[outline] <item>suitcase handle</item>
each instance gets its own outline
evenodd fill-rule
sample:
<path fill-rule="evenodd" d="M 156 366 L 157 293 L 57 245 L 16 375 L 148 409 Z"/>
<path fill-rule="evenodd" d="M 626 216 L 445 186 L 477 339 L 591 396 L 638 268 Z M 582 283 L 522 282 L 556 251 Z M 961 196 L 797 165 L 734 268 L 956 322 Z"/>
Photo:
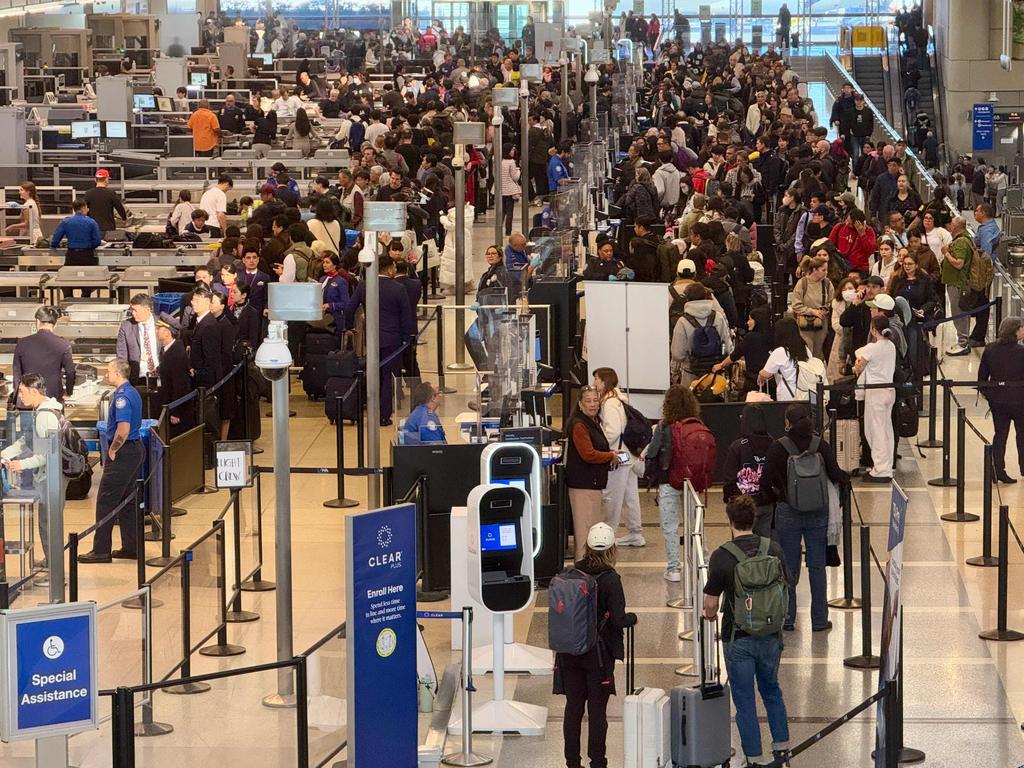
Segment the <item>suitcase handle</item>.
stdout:
<path fill-rule="evenodd" d="M 625 684 L 627 696 L 635 693 L 634 682 L 635 684 L 635 651 L 634 626 L 630 626 L 626 628 L 626 647 Z"/>
<path fill-rule="evenodd" d="M 700 655 L 700 687 L 702 694 L 705 698 L 712 698 L 722 693 L 723 689 L 721 682 L 721 650 L 719 641 L 718 622 L 717 617 L 711 621 L 702 615 L 700 621 L 699 630 L 702 640 L 704 636 L 705 624 L 714 624 L 712 639 L 714 650 L 714 666 L 712 670 L 708 669 L 706 662 L 707 656 L 704 648 Z"/>

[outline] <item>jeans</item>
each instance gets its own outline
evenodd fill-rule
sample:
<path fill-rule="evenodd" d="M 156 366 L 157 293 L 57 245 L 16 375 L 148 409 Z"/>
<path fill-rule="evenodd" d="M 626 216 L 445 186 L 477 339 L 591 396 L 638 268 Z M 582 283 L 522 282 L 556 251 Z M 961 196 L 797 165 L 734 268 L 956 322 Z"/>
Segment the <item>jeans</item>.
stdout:
<path fill-rule="evenodd" d="M 992 443 L 992 453 L 995 476 L 1005 475 L 1005 452 L 1011 421 L 1014 427 L 1018 457 L 1021 469 L 1024 475 L 1024 409 L 1018 406 L 1009 406 L 1001 404 L 990 404 L 994 428 L 994 435 Z"/>
<path fill-rule="evenodd" d="M 582 719 L 585 708 L 588 716 L 588 755 L 591 768 L 607 768 L 606 744 L 607 722 L 606 709 L 612 686 L 605 684 L 606 677 L 600 666 L 597 653 L 593 650 L 580 656 L 559 653 L 562 683 L 566 700 L 563 724 L 564 754 L 566 765 L 572 768 L 582 768 L 580 749 Z"/>
<path fill-rule="evenodd" d="M 796 584 L 799 580 L 801 560 L 801 541 L 806 551 L 806 562 L 811 594 L 811 617 L 812 629 L 823 628 L 828 620 L 826 557 L 828 514 L 827 508 L 817 512 L 798 512 L 783 501 L 776 506 L 775 527 L 779 542 L 784 554 L 786 566 L 794 581 L 790 588 L 790 597 L 786 625 L 795 625 L 797 600 L 796 595 Z"/>
<path fill-rule="evenodd" d="M 665 539 L 667 566 L 668 571 L 681 571 L 680 558 L 679 527 L 683 509 L 682 502 L 682 492 L 665 483 L 658 486 L 658 504 L 662 531 Z"/>
<path fill-rule="evenodd" d="M 732 642 L 723 643 L 732 699 L 736 710 L 735 721 L 740 734 L 743 752 L 749 761 L 762 755 L 762 744 L 760 726 L 758 721 L 754 687 L 755 679 L 764 705 L 773 742 L 773 750 L 787 749 L 789 740 L 788 717 L 781 689 L 778 682 L 778 672 L 782 646 L 778 635 L 761 637 L 741 637 Z"/>

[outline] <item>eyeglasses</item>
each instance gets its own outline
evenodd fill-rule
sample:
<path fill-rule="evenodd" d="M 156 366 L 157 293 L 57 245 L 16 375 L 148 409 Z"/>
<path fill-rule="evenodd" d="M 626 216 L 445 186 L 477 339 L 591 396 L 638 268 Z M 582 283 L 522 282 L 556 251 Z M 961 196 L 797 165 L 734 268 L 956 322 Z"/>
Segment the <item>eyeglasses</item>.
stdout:
<path fill-rule="evenodd" d="M 581 394 L 589 392 L 597 392 L 597 387 L 590 385 L 586 385 L 580 388 Z"/>

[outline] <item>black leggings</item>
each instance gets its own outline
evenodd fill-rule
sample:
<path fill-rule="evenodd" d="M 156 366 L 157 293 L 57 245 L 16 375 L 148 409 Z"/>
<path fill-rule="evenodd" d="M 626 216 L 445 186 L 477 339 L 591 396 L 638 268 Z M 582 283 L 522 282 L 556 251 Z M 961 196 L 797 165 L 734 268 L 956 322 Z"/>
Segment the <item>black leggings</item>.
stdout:
<path fill-rule="evenodd" d="M 580 745 L 583 715 L 585 708 L 588 716 L 588 754 L 591 768 L 607 768 L 606 746 L 607 722 L 606 710 L 612 687 L 599 663 L 596 649 L 581 656 L 559 654 L 558 661 L 560 668 L 563 689 L 566 699 L 563 727 L 565 762 L 571 768 L 582 766 Z"/>

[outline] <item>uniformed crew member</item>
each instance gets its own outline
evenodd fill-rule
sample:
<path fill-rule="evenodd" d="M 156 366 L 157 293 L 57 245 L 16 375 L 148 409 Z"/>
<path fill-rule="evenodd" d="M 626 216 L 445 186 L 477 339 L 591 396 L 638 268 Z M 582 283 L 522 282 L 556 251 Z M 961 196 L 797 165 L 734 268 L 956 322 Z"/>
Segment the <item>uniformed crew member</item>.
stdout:
<path fill-rule="evenodd" d="M 189 371 L 190 365 L 188 354 L 183 344 L 178 338 L 180 331 L 180 325 L 177 319 L 167 314 L 162 314 L 156 321 L 156 335 L 160 345 L 163 365 L 159 368 L 160 388 L 158 392 L 160 409 L 191 393 L 194 389 Z M 191 429 L 195 422 L 196 403 L 194 399 L 170 411 L 170 434 L 172 438 Z"/>
<path fill-rule="evenodd" d="M 45 378 L 47 395 L 61 402 L 73 392 L 75 380 L 75 365 L 73 360 L 71 342 L 57 335 L 53 331 L 56 323 L 60 316 L 60 309 L 47 305 L 39 308 L 35 314 L 37 332 L 19 339 L 15 347 L 13 359 L 13 388 L 17 393 L 22 375 L 29 373 L 38 373 Z"/>
<path fill-rule="evenodd" d="M 138 477 L 144 460 L 144 450 L 140 432 L 141 428 L 142 403 L 140 395 L 128 380 L 130 365 L 125 359 L 114 359 L 107 366 L 106 381 L 115 388 L 110 401 L 107 430 L 110 437 L 96 504 L 96 520 L 101 521 L 135 494 L 135 481 Z M 139 512 L 133 501 L 127 501 L 116 516 L 121 536 L 121 549 L 111 551 L 113 520 L 107 521 L 98 527 L 95 533 L 92 551 L 79 556 L 80 563 L 109 563 L 113 559 L 135 559 L 137 555 Z"/>

